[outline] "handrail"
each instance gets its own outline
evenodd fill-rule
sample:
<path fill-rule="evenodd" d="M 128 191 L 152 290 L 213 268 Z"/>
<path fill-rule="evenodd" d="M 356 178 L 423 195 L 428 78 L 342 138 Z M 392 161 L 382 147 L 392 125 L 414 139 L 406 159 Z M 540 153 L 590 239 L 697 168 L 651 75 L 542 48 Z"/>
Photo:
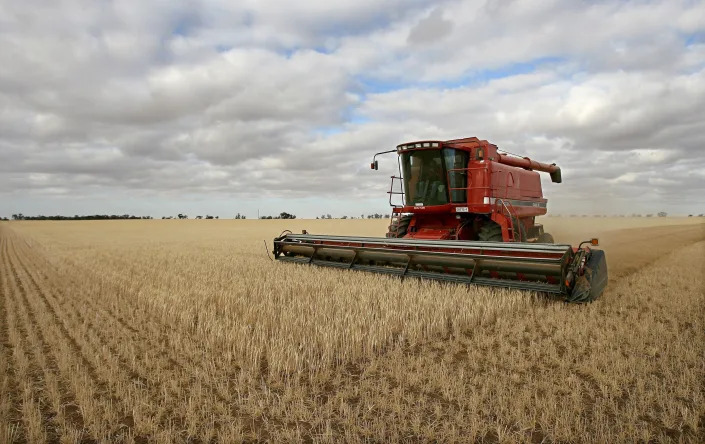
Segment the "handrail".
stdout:
<path fill-rule="evenodd" d="M 514 220 L 516 219 L 517 223 L 521 223 L 516 215 L 516 210 L 512 215 L 513 206 L 510 202 L 506 202 L 504 198 L 495 198 L 495 207 L 499 201 L 506 212 L 508 216 L 509 222 L 512 232 L 512 238 L 516 238 L 517 231 L 514 226 Z M 521 229 L 519 229 L 518 237 L 518 241 L 521 242 L 522 238 Z"/>
<path fill-rule="evenodd" d="M 402 206 L 406 205 L 405 201 L 405 197 L 403 189 L 403 178 L 399 176 L 391 176 L 390 190 L 386 193 L 389 195 L 389 203 L 390 207 L 398 207 L 399 205 L 392 203 L 392 195 L 402 195 Z M 400 191 L 394 191 L 394 184 L 397 179 L 401 182 L 399 182 L 400 187 Z"/>

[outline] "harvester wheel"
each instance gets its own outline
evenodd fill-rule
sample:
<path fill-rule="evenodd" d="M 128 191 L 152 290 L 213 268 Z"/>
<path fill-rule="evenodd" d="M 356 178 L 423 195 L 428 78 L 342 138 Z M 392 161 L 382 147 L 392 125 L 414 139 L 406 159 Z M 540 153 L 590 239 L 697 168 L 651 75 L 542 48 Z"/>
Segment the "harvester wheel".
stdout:
<path fill-rule="evenodd" d="M 478 240 L 483 241 L 503 242 L 502 230 L 501 226 L 495 222 L 491 221 L 488 221 L 483 224 L 478 233 Z"/>
<path fill-rule="evenodd" d="M 388 238 L 400 238 L 404 237 L 407 232 L 408 227 L 413 215 L 404 215 L 399 219 L 397 228 L 391 225 L 388 228 L 388 232 L 386 236 Z"/>
<path fill-rule="evenodd" d="M 552 235 L 548 233 L 542 233 L 538 238 L 537 243 L 542 243 L 551 244 L 555 243 Z"/>

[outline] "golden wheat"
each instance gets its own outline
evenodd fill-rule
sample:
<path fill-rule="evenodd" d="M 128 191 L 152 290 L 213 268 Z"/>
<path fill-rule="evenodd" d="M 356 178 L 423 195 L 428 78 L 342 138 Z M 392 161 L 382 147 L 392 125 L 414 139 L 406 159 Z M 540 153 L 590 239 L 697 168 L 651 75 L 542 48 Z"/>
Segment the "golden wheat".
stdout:
<path fill-rule="evenodd" d="M 621 440 L 700 440 L 703 436 L 703 342 L 703 278 L 691 269 L 705 266 L 705 226 L 684 218 L 670 227 L 641 228 L 674 234 L 653 247 L 660 254 L 674 252 L 649 266 L 657 257 L 620 247 L 629 265 L 610 264 L 612 273 L 623 277 L 612 283 L 602 299 L 587 306 L 566 305 L 537 295 L 512 291 L 450 285 L 270 262 L 262 245 L 285 228 L 342 234 L 379 235 L 386 221 L 158 221 L 5 223 L 0 226 L 0 335 L 3 344 L 0 348 L 0 438 L 7 441 L 216 442 L 251 440 L 290 441 L 515 441 L 554 440 L 594 442 Z M 581 235 L 574 220 L 546 220 L 564 238 Z M 597 226 L 610 244 L 621 245 L 625 237 Z M 608 260 L 621 254 L 608 248 Z"/>

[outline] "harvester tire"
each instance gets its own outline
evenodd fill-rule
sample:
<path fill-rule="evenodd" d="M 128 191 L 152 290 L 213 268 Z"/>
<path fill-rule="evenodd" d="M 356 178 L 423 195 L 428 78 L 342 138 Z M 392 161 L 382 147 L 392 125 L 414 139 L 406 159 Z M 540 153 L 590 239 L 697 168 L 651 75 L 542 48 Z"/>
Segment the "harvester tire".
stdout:
<path fill-rule="evenodd" d="M 551 244 L 555 243 L 552 235 L 548 233 L 542 233 L 538 238 L 537 243 Z"/>
<path fill-rule="evenodd" d="M 395 231 L 393 226 L 391 224 L 388 228 L 388 232 L 386 236 L 388 238 L 401 238 L 405 236 L 407 232 L 409 224 L 412 218 L 412 215 L 405 215 L 400 218 L 397 229 Z"/>
<path fill-rule="evenodd" d="M 478 240 L 482 241 L 503 242 L 502 227 L 497 223 L 492 221 L 488 221 L 483 224 L 478 233 Z"/>

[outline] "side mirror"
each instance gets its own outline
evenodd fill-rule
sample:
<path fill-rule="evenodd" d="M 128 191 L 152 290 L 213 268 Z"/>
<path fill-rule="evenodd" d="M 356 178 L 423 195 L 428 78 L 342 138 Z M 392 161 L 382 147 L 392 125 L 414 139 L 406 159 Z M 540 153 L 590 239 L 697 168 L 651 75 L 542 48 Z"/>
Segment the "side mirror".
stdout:
<path fill-rule="evenodd" d="M 379 161 L 375 160 L 371 163 L 371 169 L 378 170 L 378 162 Z"/>

